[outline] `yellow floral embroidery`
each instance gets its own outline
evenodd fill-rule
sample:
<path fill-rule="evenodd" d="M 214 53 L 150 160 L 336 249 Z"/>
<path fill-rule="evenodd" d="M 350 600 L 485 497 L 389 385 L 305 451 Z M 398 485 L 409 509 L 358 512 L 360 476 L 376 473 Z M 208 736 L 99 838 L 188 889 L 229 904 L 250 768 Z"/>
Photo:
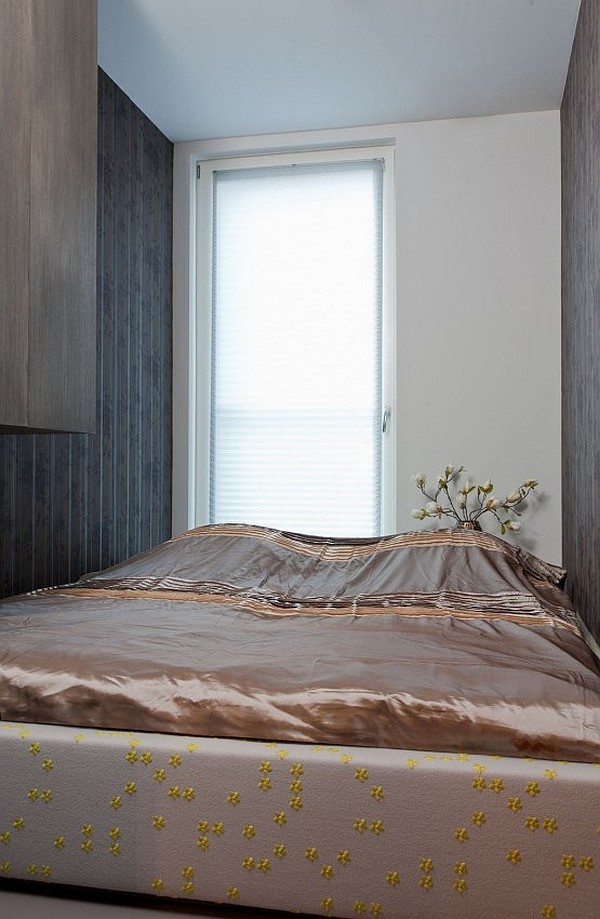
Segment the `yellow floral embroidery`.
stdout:
<path fill-rule="evenodd" d="M 507 854 L 506 858 L 509 862 L 513 864 L 517 864 L 521 862 L 522 858 L 520 851 L 515 849 L 510 849 Z"/>
<path fill-rule="evenodd" d="M 195 789 L 192 787 L 185 787 L 182 793 L 182 796 L 185 800 L 190 801 L 194 800 L 196 796 Z"/>
<path fill-rule="evenodd" d="M 267 776 L 263 776 L 259 781 L 258 786 L 261 790 L 265 791 L 270 790 L 272 786 L 271 779 Z"/>
<path fill-rule="evenodd" d="M 304 770 L 302 764 L 298 763 L 293 763 L 290 768 L 290 773 L 294 776 L 298 778 L 304 774 Z"/>
<path fill-rule="evenodd" d="M 460 876 L 465 876 L 468 872 L 467 863 L 463 861 L 455 863 L 453 870 L 454 870 L 454 873 Z"/>
<path fill-rule="evenodd" d="M 120 838 L 121 836 L 121 831 L 119 827 L 112 827 L 108 832 L 108 836 L 114 841 Z"/>
<path fill-rule="evenodd" d="M 140 760 L 143 765 L 148 765 L 152 763 L 153 759 L 152 755 L 148 750 L 140 754 Z"/>
<path fill-rule="evenodd" d="M 25 825 L 25 819 L 22 817 L 18 817 L 13 820 L 13 827 L 18 830 L 24 829 Z"/>
<path fill-rule="evenodd" d="M 354 903 L 353 911 L 358 915 L 364 915 L 367 911 L 367 904 L 363 901 L 357 899 Z"/>
<path fill-rule="evenodd" d="M 215 822 L 212 827 L 212 831 L 215 835 L 220 836 L 224 835 L 225 829 L 223 822 Z"/>
<path fill-rule="evenodd" d="M 81 831 L 82 835 L 87 836 L 92 836 L 93 834 L 93 829 L 92 825 L 88 823 L 89 824 L 84 824 L 81 829 Z"/>
<path fill-rule="evenodd" d="M 49 880 L 51 876 L 51 867 L 47 865 L 42 865 L 41 868 L 41 873 L 43 877 L 47 880 Z"/>
<path fill-rule="evenodd" d="M 356 767 L 354 774 L 354 778 L 361 782 L 365 782 L 368 778 L 368 770 L 363 767 Z"/>
<path fill-rule="evenodd" d="M 257 860 L 257 869 L 262 872 L 265 873 L 269 871 L 271 867 L 269 858 L 263 857 Z"/>
<path fill-rule="evenodd" d="M 568 888 L 576 884 L 576 880 L 575 875 L 571 872 L 564 872 L 561 876 L 561 882 L 564 886 Z"/>
<path fill-rule="evenodd" d="M 164 888 L 164 881 L 160 878 L 154 878 L 151 884 L 152 888 L 158 893 L 162 892 Z"/>
<path fill-rule="evenodd" d="M 177 785 L 169 787 L 168 796 L 173 800 L 177 800 L 181 795 L 180 787 Z"/>
<path fill-rule="evenodd" d="M 378 902 L 373 902 L 370 907 L 370 913 L 375 917 L 380 917 L 383 913 L 383 908 L 382 904 Z"/>
<path fill-rule="evenodd" d="M 285 750 L 281 750 L 277 752 L 277 757 L 281 760 L 283 760 L 289 756 L 289 751 Z"/>
<path fill-rule="evenodd" d="M 61 836 L 59 836 L 54 839 L 53 846 L 59 850 L 61 850 L 65 847 L 66 843 L 65 837 Z"/>
<path fill-rule="evenodd" d="M 382 820 L 376 820 L 372 821 L 369 827 L 370 831 L 376 835 L 383 833 L 385 828 Z"/>
<path fill-rule="evenodd" d="M 122 805 L 122 801 L 120 796 L 116 796 L 112 798 L 111 797 L 110 805 L 113 809 L 118 810 Z"/>
<path fill-rule="evenodd" d="M 340 863 L 344 865 L 348 863 L 351 859 L 349 851 L 347 849 L 338 851 L 336 858 Z"/>
<path fill-rule="evenodd" d="M 520 797 L 510 797 L 508 800 L 507 807 L 515 813 L 516 813 L 522 809 L 522 803 Z"/>
<path fill-rule="evenodd" d="M 454 838 L 460 842 L 464 842 L 469 839 L 469 835 L 467 829 L 463 827 L 455 829 L 453 834 Z"/>
<path fill-rule="evenodd" d="M 256 833 L 255 827 L 252 825 L 246 825 L 242 831 L 242 835 L 247 838 L 253 838 Z"/>
<path fill-rule="evenodd" d="M 169 765 L 173 768 L 178 768 L 182 763 L 182 756 L 179 754 L 172 754 L 169 758 Z"/>
<path fill-rule="evenodd" d="M 274 855 L 278 858 L 282 858 L 287 856 L 287 850 L 285 844 L 276 844 L 273 848 Z"/>
<path fill-rule="evenodd" d="M 186 893 L 187 894 L 192 894 L 194 890 L 193 883 L 192 881 L 183 881 L 181 887 L 182 892 Z"/>
<path fill-rule="evenodd" d="M 86 852 L 90 854 L 93 850 L 93 840 L 87 838 L 82 841 L 81 845 L 81 849 Z"/>
<path fill-rule="evenodd" d="M 367 828 L 367 822 L 365 818 L 356 818 L 352 827 L 359 832 L 364 832 Z"/>
<path fill-rule="evenodd" d="M 419 883 L 424 889 L 428 890 L 432 888 L 434 884 L 432 875 L 426 874 L 419 879 Z"/>
<path fill-rule="evenodd" d="M 244 869 L 249 871 L 253 869 L 255 865 L 255 859 L 251 856 L 245 857 L 242 861 L 242 866 Z"/>
<path fill-rule="evenodd" d="M 534 797 L 539 794 L 540 794 L 541 790 L 539 784 L 535 781 L 530 781 L 526 783 L 525 792 L 531 796 Z"/>
<path fill-rule="evenodd" d="M 543 822 L 543 829 L 550 833 L 554 833 L 558 828 L 558 821 L 554 818 L 545 818 Z"/>
<path fill-rule="evenodd" d="M 419 766 L 419 762 L 417 759 L 413 758 L 409 758 L 405 761 L 405 764 L 409 769 L 413 769 Z"/>
<path fill-rule="evenodd" d="M 125 784 L 124 790 L 129 796 L 133 796 L 137 791 L 137 787 L 135 782 L 129 782 Z"/>
<path fill-rule="evenodd" d="M 383 799 L 385 795 L 384 790 L 382 786 L 373 786 L 370 793 L 372 797 L 378 801 Z"/>
<path fill-rule="evenodd" d="M 166 772 L 164 769 L 160 768 L 161 769 L 157 769 L 154 773 L 154 778 L 157 782 L 161 783 L 165 780 L 166 776 Z"/>
<path fill-rule="evenodd" d="M 287 818 L 285 812 L 279 811 L 274 814 L 273 820 L 279 825 L 283 825 L 287 823 Z"/>
<path fill-rule="evenodd" d="M 47 758 L 43 760 L 42 765 L 42 769 L 45 771 L 51 771 L 54 767 L 54 765 L 52 759 Z"/>
<path fill-rule="evenodd" d="M 187 751 L 191 753 L 196 751 L 200 748 L 198 743 L 191 743 L 186 746 Z"/>
<path fill-rule="evenodd" d="M 197 830 L 201 833 L 206 833 L 208 830 L 210 825 L 208 821 L 204 820 L 202 820 L 197 823 Z"/>
<path fill-rule="evenodd" d="M 239 893 L 239 889 L 236 887 L 230 887 L 227 892 L 227 895 L 229 899 L 234 900 L 238 899 L 240 895 Z"/>
<path fill-rule="evenodd" d="M 129 750 L 124 757 L 127 762 L 131 764 L 135 764 L 138 760 L 138 753 L 134 750 Z"/>
<path fill-rule="evenodd" d="M 309 861 L 314 861 L 318 859 L 318 851 L 316 847 L 311 847 L 305 850 L 305 856 Z"/>
<path fill-rule="evenodd" d="M 152 821 L 152 824 L 155 829 L 160 830 L 164 828 L 166 824 L 165 818 L 162 816 L 155 816 Z"/>
<path fill-rule="evenodd" d="M 228 802 L 233 805 L 237 805 L 240 801 L 241 797 L 238 791 L 233 791 L 228 794 L 227 799 Z"/>
<path fill-rule="evenodd" d="M 504 784 L 502 779 L 498 778 L 491 778 L 489 785 L 490 789 L 496 793 L 501 793 L 504 789 Z"/>
<path fill-rule="evenodd" d="M 483 826 L 486 822 L 486 817 L 484 812 L 475 812 L 472 816 L 472 822 L 479 827 Z"/>
<path fill-rule="evenodd" d="M 587 872 L 593 869 L 594 865 L 593 858 L 590 856 L 584 856 L 580 858 L 579 865 L 580 868 Z"/>
<path fill-rule="evenodd" d="M 296 780 L 292 781 L 289 786 L 290 790 L 293 794 L 297 794 L 303 791 L 303 782 L 297 778 Z"/>
<path fill-rule="evenodd" d="M 39 797 L 39 792 L 37 788 L 33 788 L 28 791 L 27 796 L 29 800 L 34 801 L 38 799 Z"/>
<path fill-rule="evenodd" d="M 0 862 L 0 871 L 4 872 L 5 873 L 9 873 L 11 870 L 11 865 L 9 861 L 5 860 L 5 861 Z"/>
<path fill-rule="evenodd" d="M 121 850 L 121 846 L 119 842 L 115 842 L 110 846 L 108 850 L 111 855 L 116 856 L 120 855 Z"/>
<path fill-rule="evenodd" d="M 351 762 L 353 760 L 353 756 L 349 754 L 345 753 L 340 755 L 340 761 L 346 764 Z"/>
<path fill-rule="evenodd" d="M 208 836 L 200 836 L 197 841 L 196 846 L 204 851 L 208 850 L 210 846 L 210 842 Z"/>
<path fill-rule="evenodd" d="M 556 919 L 556 915 L 557 915 L 555 906 L 549 905 L 544 905 L 541 911 L 541 916 L 542 914 L 543 919 Z"/>
<path fill-rule="evenodd" d="M 39 754 L 41 750 L 41 746 L 39 742 L 32 742 L 29 747 L 30 752 L 34 755 L 35 755 Z"/>
<path fill-rule="evenodd" d="M 457 892 L 461 894 L 465 893 L 469 887 L 465 878 L 457 878 L 453 884 L 453 889 Z"/>
<path fill-rule="evenodd" d="M 334 901 L 332 897 L 326 897 L 321 902 L 321 906 L 329 916 L 334 906 Z"/>
<path fill-rule="evenodd" d="M 0 834 L 0 841 L 5 844 L 7 845 L 9 844 L 11 839 L 11 835 L 9 831 L 5 831 L 1 833 Z"/>
<path fill-rule="evenodd" d="M 534 816 L 528 816 L 525 821 L 525 826 L 532 832 L 539 828 L 540 824 L 538 818 Z"/>
<path fill-rule="evenodd" d="M 270 761 L 262 761 L 259 767 L 259 771 L 265 775 L 271 772 L 272 770 L 272 765 Z"/>
<path fill-rule="evenodd" d="M 44 789 L 41 793 L 41 798 L 45 803 L 49 803 L 52 801 L 53 795 L 52 791 L 49 789 Z"/>
<path fill-rule="evenodd" d="M 566 854 L 562 856 L 561 861 L 562 866 L 569 869 L 575 866 L 575 857 L 570 854 Z"/>
<path fill-rule="evenodd" d="M 34 875 L 37 874 L 37 865 L 32 863 L 28 865 L 27 871 L 30 875 Z"/>
<path fill-rule="evenodd" d="M 194 875 L 194 871 L 192 866 L 184 866 L 181 871 L 181 876 L 186 879 L 191 879 Z"/>
<path fill-rule="evenodd" d="M 544 776 L 549 780 L 552 780 L 558 776 L 558 772 L 556 770 L 552 769 L 545 769 L 543 772 Z"/>
<path fill-rule="evenodd" d="M 487 786 L 486 779 L 480 775 L 475 777 L 472 783 L 472 787 L 479 791 L 483 791 Z"/>
<path fill-rule="evenodd" d="M 290 807 L 296 811 L 300 810 L 303 806 L 303 802 L 301 796 L 293 796 L 289 803 Z"/>
<path fill-rule="evenodd" d="M 325 877 L 330 880 L 333 875 L 333 865 L 323 865 L 320 872 L 321 876 Z"/>
<path fill-rule="evenodd" d="M 480 774 L 484 772 L 486 768 L 485 765 L 481 764 L 482 763 L 477 763 L 472 765 L 472 770 Z"/>
<path fill-rule="evenodd" d="M 434 866 L 433 862 L 431 858 L 423 858 L 420 864 L 420 869 L 426 873 L 430 873 L 433 870 Z"/>

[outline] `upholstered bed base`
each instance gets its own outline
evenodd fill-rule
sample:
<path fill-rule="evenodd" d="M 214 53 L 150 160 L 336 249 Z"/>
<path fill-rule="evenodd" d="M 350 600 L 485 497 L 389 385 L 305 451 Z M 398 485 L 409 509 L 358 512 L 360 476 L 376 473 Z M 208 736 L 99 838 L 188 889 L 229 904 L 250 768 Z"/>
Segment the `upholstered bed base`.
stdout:
<path fill-rule="evenodd" d="M 600 896 L 600 764 L 562 763 L 530 759 L 352 747 L 315 746 L 84 729 L 45 725 L 0 723 L 0 877 L 284 910 L 333 917 L 379 916 L 428 919 L 460 916 L 464 919 L 597 919 Z"/>

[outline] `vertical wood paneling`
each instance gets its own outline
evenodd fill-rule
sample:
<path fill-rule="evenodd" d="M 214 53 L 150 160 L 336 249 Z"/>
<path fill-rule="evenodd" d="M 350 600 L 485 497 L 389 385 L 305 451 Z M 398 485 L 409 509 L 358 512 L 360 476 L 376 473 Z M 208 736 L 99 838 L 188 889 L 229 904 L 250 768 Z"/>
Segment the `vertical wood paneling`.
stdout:
<path fill-rule="evenodd" d="M 172 145 L 103 72 L 99 71 L 98 116 L 97 316 L 97 385 L 96 434 L 0 434 L 0 595 L 9 595 L 43 586 L 72 581 L 86 571 L 97 570 L 156 544 L 171 535 L 171 300 Z"/>
<path fill-rule="evenodd" d="M 562 356 L 563 562 L 568 571 L 567 585 L 576 606 L 595 635 L 600 638 L 600 262 L 600 60 L 599 56 L 600 6 L 596 0 L 582 1 L 561 111 L 562 153 Z"/>

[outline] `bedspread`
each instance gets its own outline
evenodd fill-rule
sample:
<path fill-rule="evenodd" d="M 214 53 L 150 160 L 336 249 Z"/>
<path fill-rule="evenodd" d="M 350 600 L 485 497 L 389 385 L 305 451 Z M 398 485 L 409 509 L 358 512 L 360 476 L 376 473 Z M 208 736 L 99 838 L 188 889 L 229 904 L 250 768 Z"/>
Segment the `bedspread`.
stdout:
<path fill-rule="evenodd" d="M 223 526 L 190 532 L 139 558 L 68 587 L 39 592 L 0 603 L 0 712 L 2 719 L 213 736 L 503 754 L 600 761 L 600 668 L 557 584 L 560 572 L 490 536 L 449 531 L 341 543 L 247 528 Z"/>

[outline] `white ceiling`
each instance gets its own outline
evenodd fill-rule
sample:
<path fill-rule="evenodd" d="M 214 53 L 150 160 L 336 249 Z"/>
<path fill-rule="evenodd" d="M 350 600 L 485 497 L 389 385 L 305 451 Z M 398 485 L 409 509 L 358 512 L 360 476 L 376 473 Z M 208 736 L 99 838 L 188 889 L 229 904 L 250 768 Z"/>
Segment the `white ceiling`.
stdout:
<path fill-rule="evenodd" d="M 171 140 L 175 141 L 554 109 L 560 106 L 580 0 L 99 0 L 99 65 Z"/>

